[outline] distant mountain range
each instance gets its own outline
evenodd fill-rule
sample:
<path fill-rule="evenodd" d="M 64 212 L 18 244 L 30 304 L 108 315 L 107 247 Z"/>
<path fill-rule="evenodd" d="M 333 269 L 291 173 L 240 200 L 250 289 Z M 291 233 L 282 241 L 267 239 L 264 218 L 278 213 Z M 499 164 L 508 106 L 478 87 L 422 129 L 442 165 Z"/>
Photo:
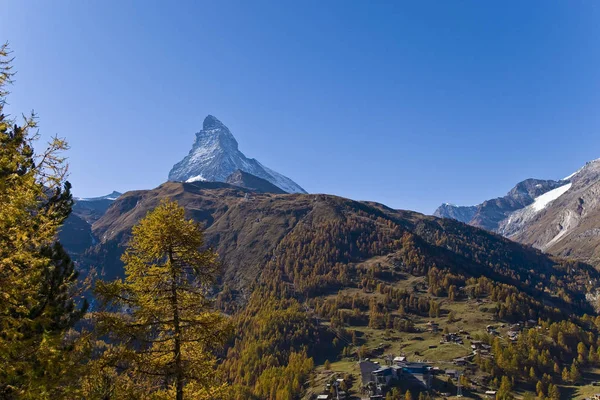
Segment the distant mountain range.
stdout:
<path fill-rule="evenodd" d="M 540 249 L 557 255 L 579 258 L 600 266 L 600 159 L 589 162 L 574 173 L 560 180 L 550 180 L 528 179 L 517 184 L 506 196 L 486 201 L 476 206 L 459 206 L 444 204 L 435 211 L 434 216 L 455 219 L 468 224 L 495 232 L 521 243 L 528 244 Z"/>
<path fill-rule="evenodd" d="M 205 229 L 207 243 L 217 251 L 223 262 L 223 283 L 243 293 L 259 280 L 266 266 L 284 251 L 292 254 L 297 250 L 306 258 L 314 247 L 290 246 L 299 238 L 325 241 L 320 246 L 345 246 L 350 239 L 365 243 L 361 250 L 352 246 L 338 252 L 337 265 L 348 264 L 373 257 L 374 262 L 384 262 L 386 256 L 391 259 L 407 252 L 400 243 L 411 236 L 428 262 L 450 267 L 463 274 L 488 277 L 517 285 L 522 284 L 504 272 L 496 271 L 496 263 L 500 262 L 526 276 L 533 275 L 527 268 L 536 265 L 539 270 L 535 274 L 546 272 L 550 275 L 553 270 L 554 261 L 540 252 L 470 226 L 409 211 L 395 210 L 373 202 L 359 202 L 331 195 L 279 194 L 257 191 L 226 183 L 216 182 L 167 182 L 154 189 L 127 192 L 114 201 L 103 216 L 88 227 L 90 241 L 83 257 L 81 250 L 75 254 L 77 259 L 89 265 L 102 265 L 108 279 L 123 275 L 120 257 L 131 235 L 131 228 L 163 199 L 174 199 L 186 209 L 186 216 L 201 222 Z M 396 243 L 398 250 L 385 247 L 374 251 L 366 237 Z M 438 241 L 441 237 L 446 238 L 443 245 Z M 76 218 L 81 209 L 77 208 L 74 213 Z M 75 232 L 64 232 L 67 236 Z"/>
<path fill-rule="evenodd" d="M 226 126 L 214 116 L 210 115 L 204 119 L 202 130 L 196 134 L 196 139 L 188 155 L 175 165 L 169 173 L 168 177 L 169 181 L 185 182 L 206 181 L 226 182 L 233 173 L 239 170 L 250 174 L 267 181 L 288 193 L 307 193 L 304 189 L 289 178 L 270 169 L 263 165 L 255 159 L 248 158 L 239 150 L 237 141 Z"/>

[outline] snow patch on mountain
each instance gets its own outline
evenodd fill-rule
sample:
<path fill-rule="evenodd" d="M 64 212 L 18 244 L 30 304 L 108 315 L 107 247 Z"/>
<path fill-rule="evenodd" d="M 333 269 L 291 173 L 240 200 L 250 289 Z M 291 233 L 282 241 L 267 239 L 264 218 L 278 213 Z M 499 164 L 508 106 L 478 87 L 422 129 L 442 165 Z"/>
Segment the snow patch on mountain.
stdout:
<path fill-rule="evenodd" d="M 307 193 L 302 188 L 289 178 L 288 178 L 281 174 L 263 165 L 257 161 L 257 162 L 267 173 L 271 175 L 272 180 L 264 178 L 280 188 L 286 192 L 291 193 Z"/>
<path fill-rule="evenodd" d="M 198 175 L 190 178 L 185 181 L 187 183 L 191 183 L 201 181 L 208 181 L 202 175 Z"/>
<path fill-rule="evenodd" d="M 535 198 L 533 203 L 512 213 L 503 221 L 499 224 L 498 233 L 508 237 L 514 235 L 519 232 L 522 227 L 536 215 L 550 204 L 568 191 L 572 187 L 572 183 L 566 184 L 551 190 Z"/>
<path fill-rule="evenodd" d="M 572 182 L 567 184 L 559 187 L 549 191 L 540 196 L 535 199 L 534 203 L 530 205 L 535 211 L 539 211 L 543 209 L 551 202 L 555 200 L 562 195 L 572 187 Z"/>
<path fill-rule="evenodd" d="M 289 178 L 263 165 L 255 159 L 248 158 L 239 150 L 237 141 L 226 126 L 214 116 L 209 115 L 205 118 L 202 130 L 196 134 L 196 139 L 188 155 L 173 167 L 169 174 L 169 181 L 191 182 L 198 181 L 211 181 L 226 182 L 227 178 L 236 170 L 240 170 L 266 180 L 285 191 L 289 193 L 307 193 L 304 189 Z"/>

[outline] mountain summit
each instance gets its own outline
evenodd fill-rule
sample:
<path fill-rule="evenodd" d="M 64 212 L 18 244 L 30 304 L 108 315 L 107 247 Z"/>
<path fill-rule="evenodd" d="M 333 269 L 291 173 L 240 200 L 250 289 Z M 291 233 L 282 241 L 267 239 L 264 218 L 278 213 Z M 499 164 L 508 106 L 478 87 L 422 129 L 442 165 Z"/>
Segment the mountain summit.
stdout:
<path fill-rule="evenodd" d="M 266 180 L 284 191 L 290 193 L 307 193 L 304 189 L 290 179 L 266 167 L 255 159 L 249 159 L 239 150 L 237 141 L 227 127 L 214 116 L 208 114 L 203 123 L 203 129 L 196 134 L 196 139 L 188 155 L 182 160 L 173 166 L 168 178 L 171 181 L 189 182 L 202 181 L 213 181 L 226 182 L 229 176 L 236 171 L 240 170 Z"/>

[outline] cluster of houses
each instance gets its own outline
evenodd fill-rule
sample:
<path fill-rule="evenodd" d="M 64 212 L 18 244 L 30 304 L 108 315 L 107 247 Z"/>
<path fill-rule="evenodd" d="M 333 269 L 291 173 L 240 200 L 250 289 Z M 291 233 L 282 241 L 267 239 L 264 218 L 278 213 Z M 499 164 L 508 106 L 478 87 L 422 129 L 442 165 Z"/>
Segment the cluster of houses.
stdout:
<path fill-rule="evenodd" d="M 371 399 L 379 399 L 383 397 L 389 387 L 401 381 L 407 386 L 412 386 L 427 390 L 431 388 L 432 377 L 434 372 L 432 367 L 428 364 L 419 362 L 410 362 L 403 356 L 393 358 L 391 365 L 387 365 L 383 366 L 379 363 L 368 360 L 364 360 L 359 363 L 361 374 L 362 385 L 368 393 Z"/>
<path fill-rule="evenodd" d="M 423 390 L 431 389 L 434 375 L 442 374 L 458 381 L 462 372 L 452 369 L 441 370 L 426 363 L 420 362 L 409 362 L 404 356 L 387 359 L 388 366 L 367 359 L 359 362 L 362 382 L 362 386 L 371 400 L 378 399 L 384 399 L 386 393 L 390 387 L 401 384 L 406 387 L 413 387 Z M 455 366 L 469 368 L 473 359 L 476 355 L 483 357 L 493 357 L 491 350 L 491 345 L 479 340 L 473 340 L 467 331 L 460 330 L 454 333 L 443 333 L 439 344 L 453 343 L 459 345 L 464 345 L 464 338 L 470 340 L 472 353 L 468 356 L 456 358 L 452 361 Z M 509 340 L 516 341 L 524 327 L 533 327 L 537 325 L 536 320 L 530 320 L 513 324 L 508 327 L 507 336 Z M 427 331 L 434 333 L 440 332 L 439 324 L 431 320 L 427 325 Z M 487 333 L 491 335 L 500 336 L 499 328 L 489 324 L 486 328 Z M 484 393 L 486 398 L 494 398 L 497 392 L 488 390 Z M 327 397 L 318 397 L 318 400 L 335 399 L 335 397 Z M 593 397 L 594 400 L 600 400 L 600 394 Z M 347 394 L 343 393 L 341 399 L 345 399 Z M 506 328 L 503 323 L 500 328 Z M 433 349 L 438 346 L 429 346 Z"/>
<path fill-rule="evenodd" d="M 487 333 L 495 336 L 499 336 L 500 335 L 498 331 L 496 326 L 492 325 L 487 325 L 486 328 Z"/>
<path fill-rule="evenodd" d="M 465 344 L 464 343 L 463 339 L 460 333 L 447 333 L 449 334 L 444 334 L 440 340 L 440 344 L 451 343 L 455 343 L 461 345 Z"/>
<path fill-rule="evenodd" d="M 515 324 L 510 325 L 507 332 L 507 337 L 508 335 L 509 340 L 513 341 L 513 342 L 518 340 L 519 335 L 523 329 L 525 327 L 530 328 L 535 326 L 539 328 L 540 328 L 535 320 L 530 319 L 530 320 L 523 322 L 519 322 Z"/>
<path fill-rule="evenodd" d="M 344 383 L 344 378 L 337 378 L 331 383 L 327 383 L 322 394 L 319 395 L 315 398 L 318 400 L 345 400 L 348 398 L 346 392 L 342 390 L 342 383 Z"/>
<path fill-rule="evenodd" d="M 473 355 L 478 354 L 482 356 L 486 356 L 490 355 L 491 347 L 491 345 L 489 345 L 481 341 L 472 340 L 471 343 L 471 348 L 473 351 Z"/>

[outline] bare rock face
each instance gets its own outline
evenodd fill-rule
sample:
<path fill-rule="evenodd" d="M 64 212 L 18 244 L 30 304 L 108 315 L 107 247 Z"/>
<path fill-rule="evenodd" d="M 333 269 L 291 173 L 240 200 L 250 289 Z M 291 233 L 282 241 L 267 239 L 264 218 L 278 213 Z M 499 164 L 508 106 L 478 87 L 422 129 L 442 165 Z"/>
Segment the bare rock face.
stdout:
<path fill-rule="evenodd" d="M 254 175 L 271 183 L 287 193 L 307 193 L 304 189 L 290 179 L 266 167 L 255 159 L 249 159 L 239 150 L 237 141 L 229 130 L 223 123 L 213 116 L 209 115 L 205 118 L 202 130 L 196 134 L 196 139 L 188 155 L 179 162 L 175 164 L 169 174 L 168 181 L 185 182 L 209 181 L 226 182 L 230 175 L 238 170 Z"/>

